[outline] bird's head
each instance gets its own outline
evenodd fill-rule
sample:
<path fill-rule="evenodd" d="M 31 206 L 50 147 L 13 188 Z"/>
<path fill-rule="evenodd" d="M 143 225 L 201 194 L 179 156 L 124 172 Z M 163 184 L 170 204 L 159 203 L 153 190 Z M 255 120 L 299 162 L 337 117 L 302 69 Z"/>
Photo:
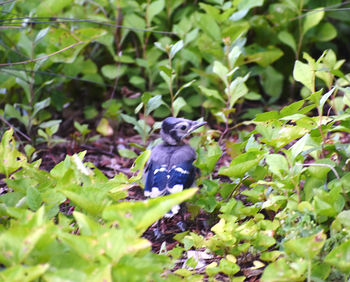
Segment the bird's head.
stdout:
<path fill-rule="evenodd" d="M 200 127 L 207 123 L 203 121 L 192 121 L 187 119 L 171 117 L 167 117 L 162 123 L 160 134 L 164 142 L 170 145 L 177 145 L 181 143 L 183 139 L 189 135 L 195 130 Z"/>

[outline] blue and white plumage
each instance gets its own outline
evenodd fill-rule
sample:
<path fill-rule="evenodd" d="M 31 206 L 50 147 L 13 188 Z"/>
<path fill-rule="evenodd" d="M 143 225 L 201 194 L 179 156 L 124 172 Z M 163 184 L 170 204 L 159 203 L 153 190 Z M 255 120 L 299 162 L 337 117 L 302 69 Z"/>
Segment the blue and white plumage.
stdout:
<path fill-rule="evenodd" d="M 146 174 L 145 189 L 144 193 L 146 197 L 153 198 L 170 194 L 180 192 L 184 189 L 191 187 L 195 179 L 196 169 L 193 164 L 193 162 L 196 158 L 195 150 L 190 146 L 183 143 L 183 139 L 196 129 L 206 123 L 171 117 L 163 121 L 161 129 L 161 136 L 164 142 L 161 144 L 153 148 L 147 167 L 145 171 Z M 166 214 L 165 217 L 171 217 L 181 209 L 179 205 L 172 207 L 171 211 Z"/>

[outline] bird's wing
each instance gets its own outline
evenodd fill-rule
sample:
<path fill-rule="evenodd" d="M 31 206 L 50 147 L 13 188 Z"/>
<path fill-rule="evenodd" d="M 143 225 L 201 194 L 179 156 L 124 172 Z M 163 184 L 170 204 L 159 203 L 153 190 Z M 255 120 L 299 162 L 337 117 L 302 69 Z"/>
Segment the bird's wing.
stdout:
<path fill-rule="evenodd" d="M 148 197 L 154 198 L 165 194 L 166 192 L 167 183 L 168 179 L 167 177 L 168 173 L 166 165 L 160 165 L 157 163 L 151 160 L 148 166 L 148 169 L 146 177 L 144 194 L 147 198 Z"/>

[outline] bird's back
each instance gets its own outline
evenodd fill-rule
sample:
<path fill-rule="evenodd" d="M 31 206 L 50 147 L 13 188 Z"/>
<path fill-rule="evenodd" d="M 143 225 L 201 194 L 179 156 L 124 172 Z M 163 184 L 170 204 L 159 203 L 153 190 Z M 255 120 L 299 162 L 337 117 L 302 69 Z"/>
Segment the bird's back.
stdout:
<path fill-rule="evenodd" d="M 162 144 L 155 147 L 152 151 L 146 172 L 145 195 L 152 198 L 173 193 L 182 191 L 184 189 L 191 187 L 194 181 L 195 175 L 195 167 L 193 166 L 193 162 L 196 158 L 196 154 L 193 148 L 188 145 L 180 145 L 174 146 Z"/>

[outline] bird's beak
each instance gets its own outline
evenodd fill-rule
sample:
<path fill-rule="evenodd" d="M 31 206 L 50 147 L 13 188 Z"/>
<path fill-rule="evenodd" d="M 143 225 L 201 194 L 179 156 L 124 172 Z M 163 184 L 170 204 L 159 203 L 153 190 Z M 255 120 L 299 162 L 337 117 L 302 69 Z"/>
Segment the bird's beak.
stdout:
<path fill-rule="evenodd" d="M 200 127 L 208 123 L 204 121 L 192 121 L 191 127 L 187 130 L 189 131 L 182 137 L 184 138 L 191 134 L 194 131 Z"/>

